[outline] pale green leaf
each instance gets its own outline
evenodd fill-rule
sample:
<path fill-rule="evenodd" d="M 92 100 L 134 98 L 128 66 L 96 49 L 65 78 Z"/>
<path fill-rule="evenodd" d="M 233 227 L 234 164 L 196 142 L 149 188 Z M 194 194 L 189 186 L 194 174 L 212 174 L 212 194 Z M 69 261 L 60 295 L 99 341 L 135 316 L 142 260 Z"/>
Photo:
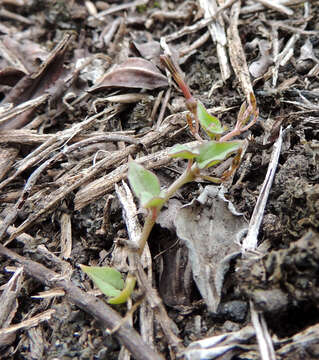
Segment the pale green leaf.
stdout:
<path fill-rule="evenodd" d="M 123 281 L 121 273 L 115 269 L 110 267 L 102 267 L 90 266 L 80 265 L 81 269 L 92 279 L 94 283 L 106 296 L 115 297 L 119 295 L 124 286 L 124 281 Z"/>
<path fill-rule="evenodd" d="M 174 146 L 169 153 L 169 156 L 173 158 L 193 159 L 198 156 L 199 156 L 199 152 L 196 147 L 194 147 L 192 148 L 186 145 L 182 144 L 178 144 Z"/>
<path fill-rule="evenodd" d="M 136 196 L 138 197 L 142 204 L 142 206 L 147 203 L 153 198 L 158 197 L 160 193 L 160 184 L 157 176 L 150 171 L 146 169 L 135 161 L 130 161 L 129 163 L 128 178 L 132 189 Z"/>
<path fill-rule="evenodd" d="M 198 102 L 197 105 L 197 115 L 200 123 L 205 132 L 212 138 L 215 138 L 217 134 L 218 135 L 222 134 L 224 131 L 224 129 L 219 120 L 219 119 L 209 114 L 202 103 Z"/>
<path fill-rule="evenodd" d="M 222 161 L 232 154 L 238 151 L 242 145 L 241 141 L 218 142 L 214 141 L 211 141 L 204 144 L 199 147 L 200 155 L 196 159 L 197 164 L 200 169 L 208 168 Z"/>

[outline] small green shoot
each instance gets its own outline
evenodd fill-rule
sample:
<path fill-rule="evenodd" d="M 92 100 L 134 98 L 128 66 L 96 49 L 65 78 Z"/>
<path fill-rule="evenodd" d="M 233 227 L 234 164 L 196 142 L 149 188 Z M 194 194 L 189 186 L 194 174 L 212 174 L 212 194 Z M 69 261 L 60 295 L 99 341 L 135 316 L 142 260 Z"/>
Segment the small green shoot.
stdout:
<path fill-rule="evenodd" d="M 202 104 L 194 98 L 181 73 L 178 67 L 169 55 L 162 55 L 160 58 L 163 64 L 169 71 L 177 84 L 183 93 L 186 101 L 186 106 L 192 115 L 195 122 L 195 128 L 193 128 L 191 115 L 187 113 L 187 121 L 193 134 L 198 140 L 202 140 L 198 133 L 199 129 L 199 122 L 204 130 L 209 136 L 212 139 L 216 138 L 217 140 L 226 141 L 234 137 L 239 135 L 243 132 L 248 130 L 257 121 L 258 113 L 256 99 L 253 93 L 250 93 L 248 104 L 244 103 L 240 110 L 235 128 L 227 134 L 220 138 L 220 135 L 226 130 L 221 125 L 218 119 L 210 115 Z M 246 125 L 249 120 L 251 121 Z"/>
<path fill-rule="evenodd" d="M 238 151 L 242 146 L 242 141 L 224 142 L 210 141 L 202 144 L 196 147 L 191 149 L 185 145 L 175 145 L 169 154 L 172 158 L 192 159 L 196 162 L 199 169 L 209 168 L 210 167 L 217 164 Z"/>
<path fill-rule="evenodd" d="M 145 5 L 138 5 L 136 8 L 137 12 L 141 14 L 145 13 L 147 9 L 147 6 Z"/>
<path fill-rule="evenodd" d="M 124 282 L 121 273 L 115 269 L 111 267 L 102 267 L 92 266 L 80 265 L 82 271 L 86 273 L 93 281 L 94 283 L 106 296 L 111 297 L 108 301 L 108 303 L 113 304 L 119 304 L 124 303 L 128 300 L 131 295 L 133 291 L 135 286 L 136 280 L 132 275 L 128 274 L 126 280 L 124 285 Z"/>
<path fill-rule="evenodd" d="M 198 102 L 197 105 L 197 114 L 200 124 L 209 137 L 212 139 L 218 138 L 224 132 L 224 128 L 221 124 L 218 118 L 215 117 L 209 114 L 202 103 Z"/>

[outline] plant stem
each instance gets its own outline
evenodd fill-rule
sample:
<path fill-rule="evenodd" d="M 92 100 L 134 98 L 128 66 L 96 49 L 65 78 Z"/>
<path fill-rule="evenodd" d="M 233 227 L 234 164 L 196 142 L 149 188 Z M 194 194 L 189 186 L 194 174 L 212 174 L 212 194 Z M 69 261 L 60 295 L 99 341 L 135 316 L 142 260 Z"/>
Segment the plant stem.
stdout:
<path fill-rule="evenodd" d="M 229 140 L 236 136 L 240 135 L 241 133 L 241 131 L 239 129 L 235 128 L 235 129 L 229 132 L 219 139 L 219 142 L 224 142 Z"/>
<path fill-rule="evenodd" d="M 156 209 L 156 213 L 158 214 L 162 208 L 165 203 L 174 195 L 177 190 L 187 183 L 193 181 L 198 174 L 198 169 L 196 164 L 192 164 L 194 165 L 190 167 L 187 167 L 183 174 L 177 179 L 174 182 L 167 190 L 165 193 L 164 200 L 163 204 L 159 205 Z M 153 216 L 153 212 L 149 212 L 148 216 L 146 217 L 141 236 L 139 243 L 139 248 L 138 252 L 139 256 L 141 256 L 152 229 L 157 219 Z"/>
<path fill-rule="evenodd" d="M 177 179 L 175 181 L 167 190 L 164 197 L 165 201 L 165 202 L 169 200 L 169 198 L 173 196 L 175 192 L 185 184 L 194 180 L 198 173 L 198 169 L 197 164 L 192 164 L 194 165 L 190 168 L 187 167 L 183 174 Z"/>
<path fill-rule="evenodd" d="M 182 75 L 173 61 L 168 55 L 163 55 L 159 57 L 162 62 L 170 72 L 175 81 L 178 85 L 183 93 L 187 101 L 194 101 L 192 95 L 188 86 L 184 80 Z"/>
<path fill-rule="evenodd" d="M 143 252 L 148 238 L 153 227 L 155 223 L 155 220 L 151 211 L 146 218 L 145 221 L 142 232 L 141 237 L 139 243 L 138 255 L 141 256 Z"/>

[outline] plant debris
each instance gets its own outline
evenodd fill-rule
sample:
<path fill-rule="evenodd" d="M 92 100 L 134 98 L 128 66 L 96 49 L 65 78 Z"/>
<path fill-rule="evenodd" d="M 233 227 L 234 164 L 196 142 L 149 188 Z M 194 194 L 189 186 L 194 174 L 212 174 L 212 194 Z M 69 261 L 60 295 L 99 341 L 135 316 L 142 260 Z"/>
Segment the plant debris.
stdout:
<path fill-rule="evenodd" d="M 125 62 L 117 66 L 110 72 L 105 75 L 99 84 L 91 88 L 90 87 L 90 91 L 98 91 L 113 87 L 136 88 L 152 90 L 161 87 L 165 87 L 169 85 L 166 78 L 150 61 L 140 58 L 135 58 L 131 57 L 133 58 L 128 58 Z"/>
<path fill-rule="evenodd" d="M 230 261 L 239 255 L 239 251 L 240 247 L 239 242 L 243 231 L 247 229 L 247 225 L 242 216 L 235 212 L 232 213 L 229 209 L 228 204 L 223 198 L 222 192 L 215 186 L 207 186 L 200 196 L 189 205 L 182 207 L 178 213 L 174 222 L 178 238 L 184 241 L 188 249 L 192 267 L 192 272 L 194 280 L 207 306 L 209 311 L 216 312 L 220 301 L 225 276 L 230 266 Z"/>

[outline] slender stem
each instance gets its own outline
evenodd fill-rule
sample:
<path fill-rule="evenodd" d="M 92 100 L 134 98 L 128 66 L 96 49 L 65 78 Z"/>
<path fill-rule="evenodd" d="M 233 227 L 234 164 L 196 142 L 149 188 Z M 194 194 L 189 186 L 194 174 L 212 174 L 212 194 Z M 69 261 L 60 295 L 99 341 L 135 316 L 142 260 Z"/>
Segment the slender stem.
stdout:
<path fill-rule="evenodd" d="M 177 179 L 175 181 L 167 190 L 164 197 L 165 201 L 165 202 L 169 200 L 169 198 L 173 196 L 177 190 L 183 186 L 185 184 L 194 180 L 198 173 L 198 170 L 196 162 L 190 169 L 187 168 L 183 174 Z M 163 205 L 162 205 L 159 210 L 160 210 Z"/>
<path fill-rule="evenodd" d="M 182 75 L 175 65 L 171 58 L 167 55 L 163 55 L 159 57 L 163 63 L 167 68 L 169 70 L 175 81 L 178 85 L 183 93 L 186 99 L 186 100 L 190 100 L 193 101 L 193 98 L 190 90 L 188 86 L 184 80 Z"/>
<path fill-rule="evenodd" d="M 156 219 L 155 220 L 151 211 L 146 218 L 145 221 L 142 232 L 141 237 L 139 242 L 139 246 L 138 255 L 141 256 L 143 252 L 147 241 L 151 231 L 155 223 Z"/>
<path fill-rule="evenodd" d="M 159 205 L 156 209 L 156 213 L 158 214 L 163 206 L 176 192 L 180 188 L 185 184 L 194 180 L 198 173 L 198 169 L 195 163 L 192 167 L 187 167 L 183 174 L 169 187 L 165 193 L 164 198 L 163 204 Z M 149 212 L 148 216 L 146 217 L 139 244 L 138 255 L 142 255 L 146 243 L 148 239 L 152 229 L 157 219 L 153 216 L 153 212 Z"/>
<path fill-rule="evenodd" d="M 241 133 L 240 129 L 236 128 L 235 129 L 231 131 L 219 139 L 219 142 L 222 142 L 227 141 L 231 139 L 236 136 L 240 135 Z"/>
<path fill-rule="evenodd" d="M 221 142 L 223 141 L 227 141 L 236 136 L 240 135 L 242 132 L 246 131 L 252 126 L 256 123 L 257 117 L 258 116 L 254 116 L 253 120 L 247 125 L 244 127 L 242 127 L 242 125 L 240 121 L 238 122 L 237 123 L 234 129 L 222 137 L 221 137 L 219 141 Z"/>
<path fill-rule="evenodd" d="M 202 179 L 207 180 L 211 182 L 217 184 L 219 184 L 223 181 L 219 178 L 217 178 L 209 176 L 203 176 L 205 175 L 201 176 Z"/>

